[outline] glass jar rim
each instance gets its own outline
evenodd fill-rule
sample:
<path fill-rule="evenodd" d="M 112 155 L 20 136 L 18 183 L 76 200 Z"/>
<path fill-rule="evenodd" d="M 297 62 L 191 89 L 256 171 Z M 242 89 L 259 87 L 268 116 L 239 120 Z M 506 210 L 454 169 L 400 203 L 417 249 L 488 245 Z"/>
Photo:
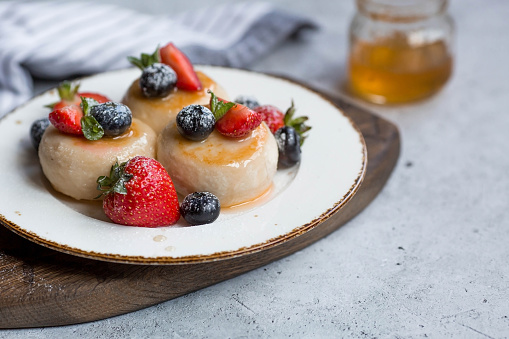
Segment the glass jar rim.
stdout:
<path fill-rule="evenodd" d="M 356 0 L 357 5 L 359 12 L 375 20 L 394 22 L 413 22 L 427 19 L 433 16 L 441 14 L 446 11 L 448 4 L 448 0 Z"/>

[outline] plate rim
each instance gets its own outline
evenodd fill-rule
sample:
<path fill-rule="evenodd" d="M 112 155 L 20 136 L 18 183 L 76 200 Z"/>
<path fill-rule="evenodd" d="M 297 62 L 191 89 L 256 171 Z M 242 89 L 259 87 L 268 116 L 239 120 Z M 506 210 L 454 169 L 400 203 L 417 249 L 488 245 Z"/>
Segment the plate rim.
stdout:
<path fill-rule="evenodd" d="M 279 245 L 292 240 L 316 228 L 342 209 L 353 197 L 359 189 L 365 177 L 367 166 L 367 146 L 363 134 L 352 118 L 345 114 L 343 110 L 328 97 L 324 94 L 297 80 L 281 75 L 242 68 L 200 64 L 195 64 L 196 68 L 200 66 L 239 71 L 271 77 L 281 81 L 285 81 L 311 92 L 330 104 L 342 115 L 346 118 L 357 133 L 362 146 L 362 167 L 349 190 L 336 202 L 315 219 L 295 227 L 287 233 L 247 247 L 242 247 L 236 250 L 223 251 L 205 255 L 190 255 L 179 257 L 160 256 L 156 257 L 151 257 L 102 253 L 94 251 L 87 251 L 43 238 L 33 232 L 24 229 L 4 216 L 0 212 L 0 224 L 26 239 L 39 245 L 67 254 L 84 258 L 107 262 L 146 265 L 174 265 L 197 264 L 231 259 L 271 249 Z M 18 106 L 0 118 L 0 122 L 10 115 L 22 109 L 33 100 L 56 89 L 51 88 L 34 96 L 24 103 Z M 72 79 L 76 81 L 91 78 L 99 75 L 124 72 L 133 67 L 119 69 L 97 73 Z"/>

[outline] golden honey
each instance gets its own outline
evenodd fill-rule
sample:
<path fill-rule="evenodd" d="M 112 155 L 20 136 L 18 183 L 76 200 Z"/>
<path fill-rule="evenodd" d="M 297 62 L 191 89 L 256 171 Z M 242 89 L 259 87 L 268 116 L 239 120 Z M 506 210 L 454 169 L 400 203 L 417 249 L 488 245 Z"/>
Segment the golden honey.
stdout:
<path fill-rule="evenodd" d="M 357 0 L 358 12 L 352 22 L 350 33 L 350 49 L 347 68 L 348 88 L 351 93 L 368 101 L 379 104 L 392 104 L 410 102 L 428 97 L 441 89 L 451 76 L 453 67 L 453 59 L 450 45 L 452 38 L 453 27 L 452 20 L 445 11 L 447 3 L 445 0 L 416 0 L 410 3 L 398 2 L 394 3 L 378 0 Z"/>
<path fill-rule="evenodd" d="M 369 101 L 380 104 L 401 103 L 425 98 L 440 90 L 450 77 L 452 70 L 452 59 L 443 41 L 435 42 L 415 47 L 401 41 L 386 39 L 375 43 L 358 42 L 352 47 L 348 69 L 350 89 L 353 93 Z"/>

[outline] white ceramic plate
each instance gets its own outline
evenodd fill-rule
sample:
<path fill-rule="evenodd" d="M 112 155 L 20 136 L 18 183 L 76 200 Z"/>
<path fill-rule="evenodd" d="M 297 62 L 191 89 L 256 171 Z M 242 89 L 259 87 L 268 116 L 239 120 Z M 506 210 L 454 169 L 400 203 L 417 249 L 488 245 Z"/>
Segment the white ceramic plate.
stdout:
<path fill-rule="evenodd" d="M 334 213 L 340 213 L 342 207 L 357 191 L 364 176 L 367 157 L 365 143 L 360 132 L 338 108 L 318 94 L 300 85 L 280 78 L 242 70 L 207 66 L 196 66 L 225 87 L 232 99 L 241 94 L 254 95 L 261 103 L 270 103 L 285 110 L 294 99 L 298 115 L 307 115 L 312 129 L 303 147 L 301 164 L 297 167 L 277 173 L 272 192 L 262 200 L 245 207 L 226 211 L 212 224 L 188 227 L 182 220 L 175 226 L 152 229 L 117 225 L 109 221 L 102 211 L 100 202 L 82 202 L 74 200 L 54 191 L 42 173 L 35 150 L 30 143 L 29 130 L 33 121 L 50 113 L 44 105 L 57 101 L 57 92 L 53 90 L 38 96 L 0 120 L 0 223 L 32 241 L 63 252 L 100 260 L 130 263 L 153 264 L 174 264 L 212 261 L 251 253 L 276 246 L 316 227 Z M 140 74 L 138 69 L 127 69 L 97 75 L 82 79 L 80 90 L 104 93 L 114 100 L 120 100 L 130 84 Z"/>

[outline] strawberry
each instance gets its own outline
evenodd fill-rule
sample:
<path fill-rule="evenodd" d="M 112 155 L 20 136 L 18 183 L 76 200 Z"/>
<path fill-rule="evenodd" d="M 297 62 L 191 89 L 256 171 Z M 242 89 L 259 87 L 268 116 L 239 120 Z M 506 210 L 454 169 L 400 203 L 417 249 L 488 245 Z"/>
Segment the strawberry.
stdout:
<path fill-rule="evenodd" d="M 81 104 L 78 106 L 74 104 L 68 105 L 61 108 L 55 109 L 48 116 L 49 120 L 60 132 L 77 135 L 82 135 L 89 140 L 97 140 L 103 137 L 104 133 L 104 129 L 90 112 L 91 107 L 99 104 L 96 100 L 82 96 L 81 100 Z"/>
<path fill-rule="evenodd" d="M 63 81 L 57 89 L 60 99 L 61 100 L 57 102 L 46 106 L 54 110 L 60 109 L 66 106 L 73 105 L 79 106 L 81 102 L 81 97 L 85 97 L 94 99 L 100 103 L 111 101 L 108 97 L 97 93 L 89 92 L 78 92 L 80 84 L 73 85 L 70 81 Z"/>
<path fill-rule="evenodd" d="M 58 109 L 53 110 L 49 115 L 49 119 L 52 125 L 53 125 L 61 132 L 70 134 L 79 135 L 83 134 L 81 123 L 81 118 L 83 117 L 83 113 L 80 107 L 76 105 L 72 104 Z"/>
<path fill-rule="evenodd" d="M 215 129 L 222 134 L 229 137 L 240 138 L 246 136 L 261 124 L 262 120 L 261 116 L 256 112 L 243 105 L 217 98 L 214 93 L 210 92 L 211 95 L 210 108 L 216 119 Z"/>
<path fill-rule="evenodd" d="M 101 94 L 92 92 L 78 92 L 77 96 L 80 98 L 81 97 L 89 98 L 92 99 L 96 100 L 98 103 L 102 103 L 111 102 L 112 100 L 105 96 Z"/>
<path fill-rule="evenodd" d="M 173 225 L 180 219 L 179 204 L 176 191 L 169 175 L 163 166 L 154 159 L 142 156 L 137 156 L 119 165 L 118 162 L 111 167 L 110 177 L 100 176 L 97 181 L 99 190 L 104 192 L 100 195 L 105 195 L 103 202 L 103 208 L 105 213 L 113 222 L 124 225 L 146 227 L 155 227 Z"/>
<path fill-rule="evenodd" d="M 177 73 L 177 80 L 176 87 L 183 90 L 196 91 L 202 89 L 202 85 L 194 69 L 192 64 L 185 54 L 178 49 L 173 43 L 170 43 L 160 49 L 159 52 L 161 62 L 171 67 Z"/>
<path fill-rule="evenodd" d="M 277 131 L 277 130 L 285 126 L 291 127 L 295 129 L 300 138 L 300 144 L 302 145 L 306 137 L 305 133 L 312 128 L 304 123 L 308 120 L 308 117 L 304 116 L 294 118 L 295 112 L 296 110 L 292 101 L 291 105 L 284 114 L 277 107 L 270 105 L 262 105 L 254 108 L 254 111 L 260 114 L 263 120 L 268 126 L 274 135 Z"/>
<path fill-rule="evenodd" d="M 262 106 L 254 107 L 254 111 L 260 114 L 263 121 L 267 124 L 273 134 L 277 131 L 277 130 L 285 125 L 284 120 L 284 113 L 276 107 L 272 105 L 260 105 Z"/>
<path fill-rule="evenodd" d="M 226 112 L 226 113 L 221 119 L 216 122 L 216 129 L 222 134 L 229 137 L 241 138 L 247 135 L 261 124 L 262 120 L 260 115 L 243 105 L 237 104 Z"/>

